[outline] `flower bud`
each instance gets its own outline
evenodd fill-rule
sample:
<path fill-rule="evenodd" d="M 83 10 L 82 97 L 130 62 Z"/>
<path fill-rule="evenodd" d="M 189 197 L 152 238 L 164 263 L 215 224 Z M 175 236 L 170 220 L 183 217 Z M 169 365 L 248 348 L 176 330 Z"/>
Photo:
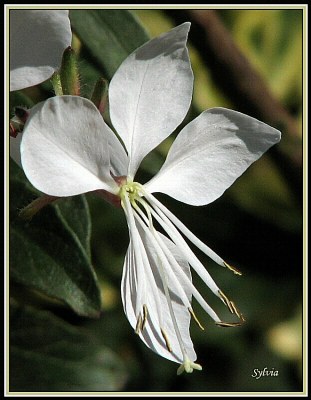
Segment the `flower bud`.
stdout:
<path fill-rule="evenodd" d="M 29 111 L 26 108 L 17 106 L 19 107 L 15 107 L 14 112 L 14 116 L 10 121 L 10 127 L 9 131 L 11 137 L 17 137 L 18 133 L 22 132 L 24 125 L 26 122 L 29 115 Z"/>
<path fill-rule="evenodd" d="M 80 86 L 79 75 L 76 56 L 74 51 L 70 45 L 64 52 L 63 55 L 61 67 L 59 73 L 60 79 L 63 95 L 80 95 Z"/>
<path fill-rule="evenodd" d="M 101 114 L 103 114 L 106 108 L 106 107 L 108 100 L 108 83 L 105 79 L 101 78 L 96 82 L 92 95 L 91 100 L 97 108 Z"/>

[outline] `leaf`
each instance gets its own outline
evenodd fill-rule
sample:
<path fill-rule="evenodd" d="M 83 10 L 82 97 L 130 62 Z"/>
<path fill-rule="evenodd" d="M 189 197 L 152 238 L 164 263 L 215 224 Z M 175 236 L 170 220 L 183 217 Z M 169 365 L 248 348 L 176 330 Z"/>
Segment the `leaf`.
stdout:
<path fill-rule="evenodd" d="M 88 258 L 91 258 L 90 244 L 91 234 L 91 230 L 90 215 L 87 200 L 86 202 L 85 196 L 77 196 L 70 198 L 66 201 L 59 202 L 55 205 L 55 209 L 57 214 L 59 218 L 63 223 L 67 230 L 71 232 L 72 236 L 75 237 L 77 244 L 81 247 L 81 251 L 85 251 Z"/>
<path fill-rule="evenodd" d="M 10 93 L 9 99 L 10 117 L 14 117 L 14 107 L 18 106 L 27 108 L 31 108 L 34 104 L 32 100 L 25 92 L 26 91 L 14 91 Z"/>
<path fill-rule="evenodd" d="M 126 10 L 109 10 L 70 10 L 70 18 L 72 27 L 82 43 L 89 51 L 103 70 L 102 73 L 106 73 L 105 78 L 110 79 L 124 59 L 133 51 L 142 44 L 149 40 L 147 33 L 130 11 Z"/>
<path fill-rule="evenodd" d="M 65 301 L 77 314 L 93 317 L 97 317 L 101 307 L 100 292 L 96 276 L 90 260 L 90 220 L 88 207 L 85 198 L 81 196 L 61 199 L 54 204 L 48 205 L 33 217 L 31 221 L 26 221 L 20 218 L 19 210 L 29 204 L 38 194 L 25 177 L 23 171 L 11 160 L 10 170 L 10 277 L 17 282 L 39 290 L 47 295 Z"/>
<path fill-rule="evenodd" d="M 111 350 L 100 344 L 98 339 L 82 328 L 78 328 L 67 323 L 49 312 L 41 311 L 31 307 L 25 307 L 12 302 L 10 314 L 10 391 L 112 391 L 122 389 L 126 379 L 125 368 L 121 361 Z"/>

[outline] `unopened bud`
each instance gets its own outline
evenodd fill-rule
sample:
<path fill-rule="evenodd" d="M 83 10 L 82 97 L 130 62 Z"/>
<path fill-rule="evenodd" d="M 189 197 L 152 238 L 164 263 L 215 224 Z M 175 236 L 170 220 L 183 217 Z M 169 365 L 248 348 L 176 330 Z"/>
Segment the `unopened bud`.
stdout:
<path fill-rule="evenodd" d="M 108 83 L 105 79 L 101 78 L 96 82 L 91 98 L 91 100 L 97 108 L 101 114 L 103 114 L 106 108 L 106 107 L 108 100 Z"/>
<path fill-rule="evenodd" d="M 71 46 L 70 46 L 64 50 L 61 67 L 59 73 L 60 79 L 63 95 L 80 95 L 80 84 L 79 75 L 76 56 L 75 52 Z"/>
<path fill-rule="evenodd" d="M 24 125 L 25 124 L 27 120 L 29 115 L 29 111 L 26 108 L 22 107 L 15 107 L 14 112 L 14 116 L 10 121 L 10 126 L 9 133 L 10 131 L 10 136 L 15 138 L 21 132 L 22 132 Z"/>
<path fill-rule="evenodd" d="M 54 72 L 54 73 L 51 78 L 51 82 L 56 96 L 61 96 L 63 95 L 63 91 L 61 81 L 60 76 L 58 72 Z"/>
<path fill-rule="evenodd" d="M 15 107 L 14 113 L 15 111 L 15 116 L 17 117 L 19 121 L 25 124 L 27 120 L 29 115 L 29 111 L 26 108 L 18 106 L 19 107 Z"/>

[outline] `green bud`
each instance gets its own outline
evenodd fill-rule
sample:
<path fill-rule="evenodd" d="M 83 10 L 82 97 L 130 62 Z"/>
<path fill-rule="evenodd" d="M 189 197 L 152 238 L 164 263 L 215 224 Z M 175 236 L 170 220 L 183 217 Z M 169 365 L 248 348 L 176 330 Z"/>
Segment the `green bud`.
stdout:
<path fill-rule="evenodd" d="M 63 55 L 62 62 L 59 74 L 60 75 L 60 79 L 63 95 L 80 95 L 80 84 L 79 75 L 76 56 L 74 51 L 70 45 L 64 52 Z"/>
<path fill-rule="evenodd" d="M 14 116 L 10 121 L 9 130 L 11 138 L 12 137 L 17 137 L 18 134 L 23 131 L 24 125 L 26 122 L 29 115 L 29 111 L 26 108 L 18 106 L 14 108 Z"/>
<path fill-rule="evenodd" d="M 63 91 L 61 81 L 60 76 L 58 72 L 54 72 L 54 73 L 51 78 L 51 82 L 56 96 L 61 96 L 63 95 Z"/>
<path fill-rule="evenodd" d="M 96 82 L 91 98 L 91 100 L 95 105 L 101 114 L 103 114 L 106 108 L 106 107 L 108 100 L 108 83 L 105 79 L 101 78 Z"/>

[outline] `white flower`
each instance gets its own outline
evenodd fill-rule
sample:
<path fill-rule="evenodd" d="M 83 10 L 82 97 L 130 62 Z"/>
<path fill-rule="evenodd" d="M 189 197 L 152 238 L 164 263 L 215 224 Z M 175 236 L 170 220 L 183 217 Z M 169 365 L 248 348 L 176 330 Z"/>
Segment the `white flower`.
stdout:
<path fill-rule="evenodd" d="M 50 78 L 56 69 L 60 66 L 63 52 L 71 43 L 72 34 L 68 14 L 68 10 L 10 10 L 10 91 L 18 90 L 38 84 Z"/>
<path fill-rule="evenodd" d="M 185 237 L 221 266 L 227 267 L 239 275 L 239 271 L 231 267 L 187 229 L 177 218 L 154 197 L 153 192 L 162 192 L 182 202 L 193 205 L 204 205 L 216 200 L 241 174 L 271 146 L 280 140 L 280 132 L 255 119 L 237 112 L 222 108 L 215 108 L 204 112 L 182 129 L 172 146 L 163 167 L 153 179 L 143 185 L 133 179 L 143 158 L 178 127 L 188 111 L 192 96 L 193 76 L 186 46 L 186 42 L 190 24 L 185 23 L 138 48 L 124 61 L 111 81 L 109 95 L 111 121 L 123 144 L 103 120 L 100 114 L 90 101 L 81 97 L 66 96 L 52 98 L 36 106 L 32 111 L 25 128 L 21 145 L 21 158 L 25 173 L 35 187 L 45 193 L 54 196 L 70 196 L 97 190 L 119 199 L 124 210 L 129 230 L 130 241 L 125 260 L 122 279 L 122 298 L 125 312 L 130 323 L 145 344 L 161 356 L 181 364 L 178 373 L 201 369 L 201 365 L 195 363 L 196 357 L 189 331 L 191 315 L 200 326 L 190 303 L 193 296 L 219 326 L 234 326 L 240 323 L 224 323 L 208 304 L 192 283 L 190 265 L 216 296 L 243 322 L 243 317 L 233 302 L 224 295 L 186 242 Z M 166 235 L 159 233 L 156 224 L 162 227 Z"/>

